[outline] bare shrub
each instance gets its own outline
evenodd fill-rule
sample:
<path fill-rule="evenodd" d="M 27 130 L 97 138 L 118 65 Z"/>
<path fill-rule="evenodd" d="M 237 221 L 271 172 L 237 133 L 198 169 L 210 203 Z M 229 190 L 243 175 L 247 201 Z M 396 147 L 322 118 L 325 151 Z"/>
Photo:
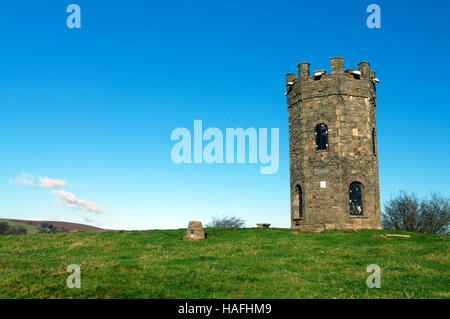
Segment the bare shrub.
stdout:
<path fill-rule="evenodd" d="M 384 209 L 382 223 L 384 229 L 391 229 L 427 233 L 448 234 L 450 222 L 450 199 L 435 193 L 431 194 L 430 198 L 419 199 L 414 193 L 411 194 L 401 191 L 398 196 L 390 200 L 384 205 Z"/>
<path fill-rule="evenodd" d="M 211 221 L 207 224 L 206 223 L 206 227 L 211 228 L 242 228 L 245 226 L 245 222 L 246 221 L 241 218 L 232 216 L 223 216 L 219 217 L 212 217 Z"/>

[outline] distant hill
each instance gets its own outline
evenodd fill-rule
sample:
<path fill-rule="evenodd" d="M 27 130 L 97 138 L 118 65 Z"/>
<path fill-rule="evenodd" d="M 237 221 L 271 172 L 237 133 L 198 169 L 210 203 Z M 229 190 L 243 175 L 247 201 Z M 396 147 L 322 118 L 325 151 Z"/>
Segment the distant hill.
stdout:
<path fill-rule="evenodd" d="M 28 234 L 38 233 L 43 228 L 47 228 L 51 225 L 59 229 L 63 229 L 69 232 L 81 231 L 94 232 L 98 232 L 105 231 L 104 229 L 88 225 L 75 223 L 55 221 L 46 221 L 11 219 L 0 219 L 0 222 L 7 222 L 12 226 L 16 226 L 23 225 L 27 230 Z"/>

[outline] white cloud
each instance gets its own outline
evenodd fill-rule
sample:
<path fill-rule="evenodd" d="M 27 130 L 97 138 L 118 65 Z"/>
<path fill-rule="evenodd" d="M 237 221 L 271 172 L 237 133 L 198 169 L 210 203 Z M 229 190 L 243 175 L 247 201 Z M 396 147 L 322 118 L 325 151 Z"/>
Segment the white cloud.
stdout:
<path fill-rule="evenodd" d="M 36 183 L 36 180 L 33 175 L 23 172 L 20 174 L 22 175 L 10 180 L 10 184 L 26 185 L 35 188 L 49 188 L 64 187 L 68 185 L 65 181 L 56 179 L 52 179 L 47 177 L 43 177 L 39 176 L 38 178 L 40 182 Z"/>
<path fill-rule="evenodd" d="M 58 203 L 66 206 L 73 209 L 79 209 L 88 212 L 88 211 L 98 213 L 103 213 L 103 209 L 93 202 L 85 201 L 87 200 L 77 199 L 76 196 L 72 193 L 68 192 L 64 190 L 55 190 L 51 193 L 59 197 Z"/>
<path fill-rule="evenodd" d="M 33 176 L 27 173 L 23 172 L 22 171 L 21 176 L 17 177 L 14 179 L 10 179 L 10 184 L 27 185 L 33 187 L 35 186 L 35 184 L 33 180 L 34 178 Z"/>
<path fill-rule="evenodd" d="M 47 177 L 43 177 L 39 176 L 39 178 L 40 182 L 39 187 L 46 188 L 60 187 L 64 187 L 68 185 L 67 184 L 65 181 L 56 179 L 51 179 Z"/>

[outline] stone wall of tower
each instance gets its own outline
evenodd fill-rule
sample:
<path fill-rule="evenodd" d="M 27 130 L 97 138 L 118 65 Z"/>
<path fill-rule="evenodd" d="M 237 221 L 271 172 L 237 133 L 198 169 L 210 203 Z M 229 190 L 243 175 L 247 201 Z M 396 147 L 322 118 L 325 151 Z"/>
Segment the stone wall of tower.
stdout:
<path fill-rule="evenodd" d="M 320 230 L 326 228 L 353 229 L 368 228 L 381 228 L 377 147 L 376 142 L 376 103 L 375 72 L 370 70 L 369 62 L 360 62 L 358 70 L 343 70 L 343 58 L 335 57 L 331 59 L 331 74 L 326 74 L 325 70 L 320 70 L 321 76 L 310 76 L 309 63 L 299 64 L 299 77 L 292 73 L 286 75 L 287 98 L 289 119 L 291 211 L 291 227 L 307 230 Z M 363 216 L 351 216 L 349 205 L 349 186 L 354 180 L 363 184 Z M 327 150 L 316 150 L 315 139 L 315 126 L 322 122 L 328 126 L 328 142 L 329 146 Z M 299 219 L 297 184 L 302 188 L 303 216 Z M 375 138 L 371 138 L 374 130 Z"/>

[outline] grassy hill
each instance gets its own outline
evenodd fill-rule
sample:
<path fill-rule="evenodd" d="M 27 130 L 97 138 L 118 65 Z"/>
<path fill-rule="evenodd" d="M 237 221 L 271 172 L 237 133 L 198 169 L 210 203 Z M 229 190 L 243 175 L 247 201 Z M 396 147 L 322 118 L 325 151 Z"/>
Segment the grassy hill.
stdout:
<path fill-rule="evenodd" d="M 42 228 L 37 226 L 33 226 L 25 223 L 13 222 L 9 220 L 5 219 L 0 219 L 0 222 L 4 222 L 7 223 L 8 226 L 13 227 L 24 227 L 26 230 L 28 235 L 29 234 L 34 234 L 42 232 Z"/>
<path fill-rule="evenodd" d="M 48 226 L 51 225 L 59 230 L 63 229 L 70 232 L 75 231 L 88 231 L 90 232 L 103 231 L 105 230 L 94 226 L 83 224 L 55 221 L 32 220 L 10 219 L 1 219 L 0 217 L 0 222 L 7 222 L 11 226 L 24 226 L 27 230 L 28 234 L 32 234 L 37 233 L 41 231 L 47 232 L 49 231 Z M 43 224 L 46 224 L 46 226 L 42 227 Z"/>
<path fill-rule="evenodd" d="M 388 237 L 384 235 L 400 232 L 374 230 L 348 231 L 328 231 L 321 233 L 300 233 L 285 229 L 243 229 L 237 230 L 207 229 L 208 239 L 198 242 L 183 240 L 186 230 L 123 231 L 58 233 L 21 236 L 0 236 L 0 298 L 450 298 L 449 236 L 408 233 L 411 237 Z M 70 289 L 66 287 L 67 269 L 68 264 L 78 264 L 81 268 L 81 289 Z M 366 284 L 368 264 L 378 264 L 381 268 L 381 289 L 368 289 Z"/>

